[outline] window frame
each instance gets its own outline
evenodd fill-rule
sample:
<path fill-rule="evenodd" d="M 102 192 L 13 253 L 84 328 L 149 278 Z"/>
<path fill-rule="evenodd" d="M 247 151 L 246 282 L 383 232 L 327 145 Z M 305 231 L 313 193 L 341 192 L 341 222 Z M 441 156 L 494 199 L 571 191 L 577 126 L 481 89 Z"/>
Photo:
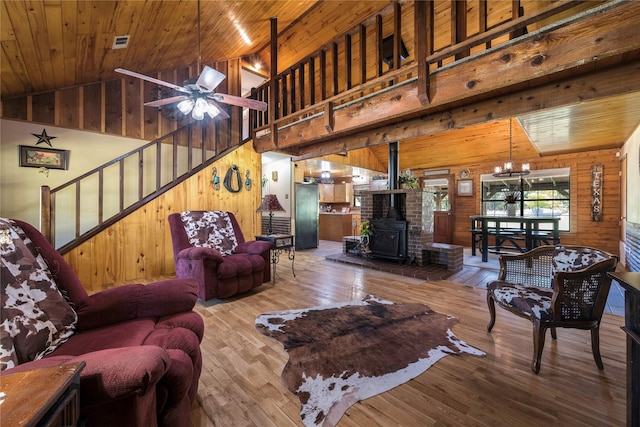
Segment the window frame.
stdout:
<path fill-rule="evenodd" d="M 505 202 L 494 197 L 499 193 L 493 192 L 491 197 L 487 198 L 486 183 L 499 181 L 507 184 L 501 192 L 506 193 L 520 190 L 520 177 L 506 178 L 498 178 L 489 173 L 480 175 L 481 183 L 480 208 L 482 215 L 508 216 L 551 216 L 557 216 L 561 217 L 560 226 L 560 232 L 570 232 L 572 223 L 572 210 L 576 207 L 572 198 L 571 167 L 547 169 L 536 170 L 523 177 L 524 204 L 521 199 L 515 204 L 516 210 L 513 215 L 509 214 L 509 208 Z M 548 188 L 556 194 L 561 191 L 566 191 L 568 197 L 555 197 L 547 198 L 539 196 L 541 192 L 548 191 L 543 188 L 531 189 L 531 183 L 527 184 L 528 180 L 542 179 L 549 179 L 553 182 L 566 182 L 562 189 Z M 551 208 L 534 207 L 533 209 L 527 208 L 527 205 L 547 205 L 551 203 Z M 533 191 L 537 194 L 536 198 L 528 197 Z M 504 204 L 504 208 L 496 209 L 497 204 Z M 532 210 L 539 210 L 533 213 Z"/>

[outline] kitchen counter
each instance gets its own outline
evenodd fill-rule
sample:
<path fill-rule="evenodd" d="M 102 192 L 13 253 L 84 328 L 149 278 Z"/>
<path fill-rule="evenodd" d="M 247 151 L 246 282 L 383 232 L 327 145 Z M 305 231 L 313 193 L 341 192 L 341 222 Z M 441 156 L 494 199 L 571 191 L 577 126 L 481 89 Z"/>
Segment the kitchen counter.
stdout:
<path fill-rule="evenodd" d="M 319 240 L 326 240 L 342 242 L 342 236 L 353 235 L 354 226 L 352 222 L 355 215 L 351 213 L 333 212 L 320 212 L 319 217 Z"/>
<path fill-rule="evenodd" d="M 352 213 L 351 212 L 347 213 L 339 212 L 319 212 L 320 215 L 352 215 Z"/>

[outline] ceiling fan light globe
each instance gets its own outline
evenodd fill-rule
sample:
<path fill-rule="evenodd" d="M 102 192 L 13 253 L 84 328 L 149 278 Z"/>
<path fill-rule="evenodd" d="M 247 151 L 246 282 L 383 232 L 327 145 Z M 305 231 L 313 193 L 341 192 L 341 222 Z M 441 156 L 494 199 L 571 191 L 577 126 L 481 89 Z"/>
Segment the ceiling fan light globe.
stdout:
<path fill-rule="evenodd" d="M 207 113 L 211 118 L 215 118 L 219 113 L 220 115 L 220 110 L 214 105 L 208 102 Z"/>
<path fill-rule="evenodd" d="M 196 120 L 203 120 L 204 118 L 204 113 L 194 108 L 193 112 L 192 113 L 192 118 Z"/>
<path fill-rule="evenodd" d="M 179 111 L 186 115 L 190 113 L 194 106 L 194 104 L 193 100 L 189 99 L 187 99 L 177 104 L 177 109 L 178 107 Z"/>
<path fill-rule="evenodd" d="M 200 98 L 198 98 L 195 103 L 195 105 L 193 109 L 192 116 L 195 120 L 202 120 L 204 117 L 204 115 L 208 108 L 208 104 L 204 99 Z"/>

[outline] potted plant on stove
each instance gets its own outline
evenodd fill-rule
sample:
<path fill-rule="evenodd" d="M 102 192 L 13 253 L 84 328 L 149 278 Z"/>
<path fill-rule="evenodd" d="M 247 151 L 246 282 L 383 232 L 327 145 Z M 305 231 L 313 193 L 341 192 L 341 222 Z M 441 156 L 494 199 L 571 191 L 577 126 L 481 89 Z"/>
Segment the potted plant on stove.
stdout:
<path fill-rule="evenodd" d="M 399 176 L 398 182 L 401 188 L 415 189 L 419 188 L 419 184 L 418 177 L 412 176 L 410 171 L 402 172 Z"/>

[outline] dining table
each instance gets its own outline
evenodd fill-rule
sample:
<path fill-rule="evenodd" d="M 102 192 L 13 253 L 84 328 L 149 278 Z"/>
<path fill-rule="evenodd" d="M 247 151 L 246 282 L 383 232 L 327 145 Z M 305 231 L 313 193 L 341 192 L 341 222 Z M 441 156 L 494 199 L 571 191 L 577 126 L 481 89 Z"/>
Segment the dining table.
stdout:
<path fill-rule="evenodd" d="M 488 262 L 488 252 L 501 253 L 506 249 L 510 249 L 522 252 L 526 252 L 542 244 L 552 244 L 556 245 L 560 243 L 559 228 L 560 217 L 540 216 L 496 216 L 474 215 L 471 217 L 472 249 L 472 255 L 475 257 L 476 243 L 480 243 L 480 249 L 483 262 Z M 496 245 L 489 245 L 489 236 L 494 236 Z M 544 224 L 551 224 L 551 228 L 540 226 Z"/>

